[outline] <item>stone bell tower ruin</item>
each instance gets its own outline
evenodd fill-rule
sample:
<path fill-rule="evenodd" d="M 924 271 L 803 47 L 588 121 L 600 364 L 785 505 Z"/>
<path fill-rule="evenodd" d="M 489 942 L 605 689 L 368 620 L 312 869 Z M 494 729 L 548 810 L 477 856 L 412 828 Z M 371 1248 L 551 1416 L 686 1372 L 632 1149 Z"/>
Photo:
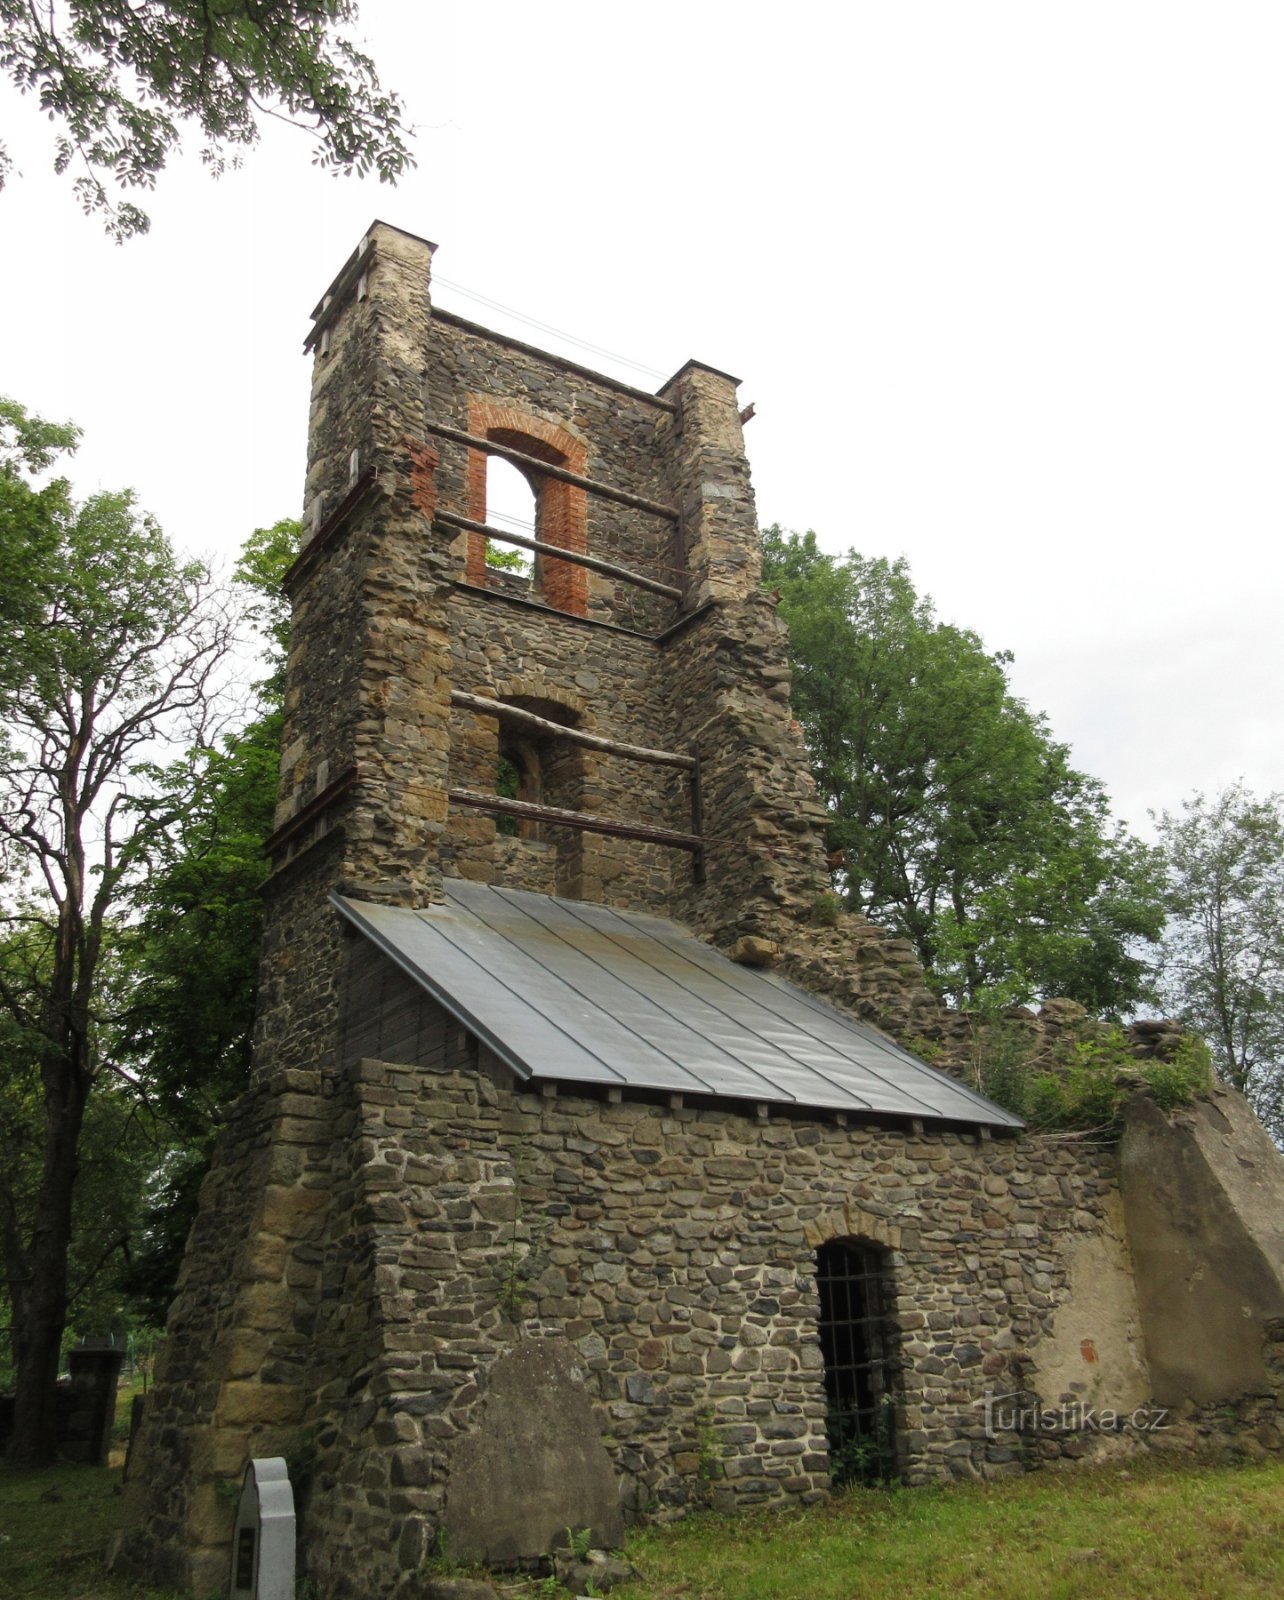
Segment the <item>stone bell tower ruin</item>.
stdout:
<path fill-rule="evenodd" d="M 790 719 L 782 626 L 759 586 L 758 536 L 733 378 L 691 361 L 654 396 L 430 308 L 431 244 L 377 224 L 319 305 L 310 344 L 315 359 L 303 552 L 286 582 L 294 605 L 283 795 L 272 861 L 282 885 L 272 923 L 299 930 L 298 894 L 315 905 L 319 879 L 392 904 L 438 899 L 443 874 L 666 913 L 723 940 L 751 928 L 765 911 L 817 894 L 827 881 L 821 850 L 822 810 L 809 795 L 800 736 Z M 532 577 L 520 579 L 486 564 L 486 477 L 490 457 L 511 461 L 533 486 L 537 507 Z M 514 831 L 502 833 L 476 796 L 495 796 L 497 763 L 507 751 L 521 775 Z M 564 828 L 520 805 L 577 813 Z M 550 553 L 555 546 L 588 558 L 575 566 Z"/>
<path fill-rule="evenodd" d="M 692 360 L 652 395 L 432 307 L 432 244 L 375 222 L 316 308 L 303 546 L 285 581 L 294 615 L 251 1086 L 229 1114 L 202 1197 L 128 1486 L 130 1520 L 116 1562 L 164 1582 L 222 1593 L 232 1521 L 227 1492 L 251 1457 L 284 1455 L 301 1505 L 300 1565 L 326 1595 L 399 1594 L 437 1543 L 496 1562 L 533 1558 L 571 1523 L 613 1543 L 630 1515 L 808 1502 L 870 1463 L 914 1481 L 1012 1471 L 1075 1447 L 987 1422 L 983 1396 L 993 1386 L 1051 1401 L 1085 1387 L 1124 1409 L 1165 1393 L 1212 1416 L 1229 1393 L 1252 1396 L 1254 1425 L 1278 1438 L 1284 1271 L 1262 1195 L 1284 1194 L 1270 1151 L 1239 1140 L 1235 1163 L 1211 1109 L 1177 1151 L 1167 1119 L 1147 1120 L 1122 1164 L 1113 1149 L 1024 1136 L 1018 1120 L 892 1042 L 912 1035 L 958 1056 L 967 1028 L 926 991 L 908 945 L 854 918 L 834 933 L 809 921 L 827 879 L 821 810 L 790 710 L 784 625 L 759 585 L 758 537 L 734 378 Z M 514 465 L 533 491 L 525 574 L 489 564 L 488 461 Z M 1155 1174 L 1189 1195 L 1195 1172 L 1222 1233 L 1170 1239 Z M 1182 1329 L 1223 1328 L 1216 1379 Z M 1246 1159 L 1259 1197 L 1241 1213 L 1225 1199 Z"/>

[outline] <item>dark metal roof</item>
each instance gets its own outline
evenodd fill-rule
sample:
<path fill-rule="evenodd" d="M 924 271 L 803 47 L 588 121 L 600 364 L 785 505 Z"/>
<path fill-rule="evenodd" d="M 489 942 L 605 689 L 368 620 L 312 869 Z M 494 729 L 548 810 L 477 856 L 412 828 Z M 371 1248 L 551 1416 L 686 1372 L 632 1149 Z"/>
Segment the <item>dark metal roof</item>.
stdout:
<path fill-rule="evenodd" d="M 666 920 L 610 907 L 448 879 L 445 903 L 414 911 L 331 897 L 357 927 L 524 1080 L 539 1079 L 719 1097 L 874 1115 L 1019 1128 L 1019 1119 L 908 1053 L 880 1033 L 774 974 L 738 965 Z"/>

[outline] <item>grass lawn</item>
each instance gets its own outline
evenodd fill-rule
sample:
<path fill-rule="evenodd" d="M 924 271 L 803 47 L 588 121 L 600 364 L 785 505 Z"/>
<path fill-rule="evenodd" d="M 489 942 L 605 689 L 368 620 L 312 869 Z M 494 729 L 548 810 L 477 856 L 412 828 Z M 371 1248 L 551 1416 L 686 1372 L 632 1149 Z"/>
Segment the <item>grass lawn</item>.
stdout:
<path fill-rule="evenodd" d="M 620 1600 L 923 1600 L 971 1595 L 989 1600 L 1098 1600 L 1164 1600 L 1192 1596 L 1284 1596 L 1284 1464 L 1231 1468 L 1175 1468 L 1150 1459 L 1071 1473 L 1047 1472 L 992 1483 L 921 1489 L 849 1491 L 826 1506 L 794 1514 L 695 1518 L 670 1529 L 640 1532 L 630 1539 L 629 1554 L 647 1580 L 615 1592 Z"/>
<path fill-rule="evenodd" d="M 1186 1597 L 1284 1596 L 1284 1463 L 1236 1467 L 1179 1467 L 1144 1459 L 1120 1466 L 940 1488 L 851 1491 L 812 1511 L 727 1517 L 703 1514 L 670 1528 L 631 1533 L 626 1552 L 646 1578 L 614 1593 L 618 1600 L 954 1600 L 961 1595 L 993 1600 L 1098 1600 L 1177 1600 Z M 0 1600 L 176 1600 L 171 1594 L 107 1578 L 99 1560 L 120 1515 L 119 1470 L 65 1466 L 36 1473 L 0 1472 Z M 496 1587 L 508 1597 L 548 1595 L 548 1588 L 500 1577 Z"/>
<path fill-rule="evenodd" d="M 0 1598 L 31 1600 L 170 1600 L 170 1592 L 142 1588 L 108 1578 L 102 1567 L 103 1550 L 121 1518 L 120 1470 L 66 1465 L 33 1472 L 20 1472 L 0 1468 Z"/>

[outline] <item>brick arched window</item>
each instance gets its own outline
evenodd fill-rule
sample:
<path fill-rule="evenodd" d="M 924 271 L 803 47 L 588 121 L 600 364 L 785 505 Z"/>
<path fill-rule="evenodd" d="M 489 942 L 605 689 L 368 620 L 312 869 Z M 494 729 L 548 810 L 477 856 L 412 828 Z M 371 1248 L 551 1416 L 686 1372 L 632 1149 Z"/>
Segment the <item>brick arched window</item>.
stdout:
<path fill-rule="evenodd" d="M 511 530 L 533 538 L 537 525 L 538 497 L 528 475 L 498 455 L 487 458 L 486 520 L 492 527 Z M 485 551 L 487 565 L 509 571 L 519 577 L 531 578 L 534 564 L 530 553 L 521 547 L 494 540 Z"/>
<path fill-rule="evenodd" d="M 469 409 L 469 432 L 544 462 L 584 476 L 587 463 L 587 445 L 565 428 L 514 406 L 473 397 Z M 578 553 L 587 551 L 587 498 L 585 490 L 529 469 L 524 469 L 536 497 L 536 535 L 540 540 Z M 533 586 L 547 605 L 574 615 L 587 615 L 587 576 L 584 568 L 546 556 L 535 561 Z M 486 521 L 486 454 L 478 449 L 470 451 L 468 481 L 468 516 L 475 521 Z M 486 583 L 485 537 L 469 534 L 465 577 L 480 586 Z"/>

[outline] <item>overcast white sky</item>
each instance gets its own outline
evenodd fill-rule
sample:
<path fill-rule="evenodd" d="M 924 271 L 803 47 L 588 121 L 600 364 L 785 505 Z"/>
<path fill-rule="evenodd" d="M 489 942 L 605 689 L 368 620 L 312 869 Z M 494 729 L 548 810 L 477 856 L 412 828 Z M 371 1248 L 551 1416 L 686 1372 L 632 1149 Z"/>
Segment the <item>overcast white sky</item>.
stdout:
<path fill-rule="evenodd" d="M 1012 682 L 1140 829 L 1147 811 L 1242 776 L 1259 792 L 1284 787 L 1280 624 L 1284 406 L 1284 6 L 1264 3 L 926 3 L 766 6 L 716 3 L 414 5 L 363 0 L 359 32 L 417 123 L 419 169 L 394 190 L 316 174 L 305 136 L 276 127 L 240 173 L 213 184 L 190 155 L 159 180 L 150 237 L 114 247 L 51 171 L 50 127 L 6 85 L 0 92 L 0 124 L 23 171 L 0 196 L 0 392 L 86 430 L 71 476 L 81 492 L 132 485 L 181 548 L 232 555 L 252 528 L 300 512 L 308 368 L 300 349 L 310 308 L 376 215 L 437 242 L 435 302 L 653 388 L 691 356 L 739 374 L 759 413 L 747 432 L 762 521 L 816 530 L 826 547 L 905 557 L 942 615 L 1017 653 Z M 589 356 L 446 287 L 458 285 L 653 368 L 652 375 Z"/>

